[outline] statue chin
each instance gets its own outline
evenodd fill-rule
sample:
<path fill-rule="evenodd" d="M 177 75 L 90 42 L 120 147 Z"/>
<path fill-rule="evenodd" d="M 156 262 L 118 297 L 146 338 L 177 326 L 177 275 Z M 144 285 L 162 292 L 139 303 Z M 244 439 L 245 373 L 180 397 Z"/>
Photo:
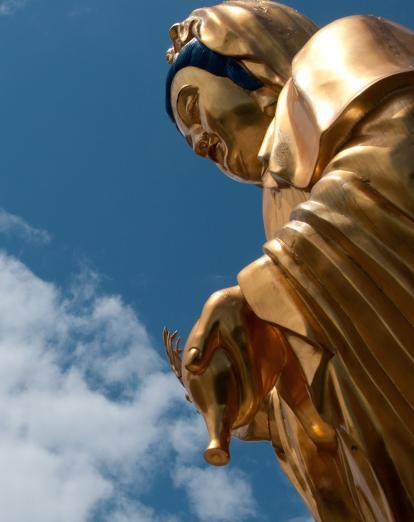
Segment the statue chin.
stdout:
<path fill-rule="evenodd" d="M 232 167 L 226 166 L 216 163 L 217 166 L 223 174 L 232 179 L 238 182 L 249 184 L 257 185 L 261 185 L 261 169 L 257 169 L 248 171 L 242 168 L 240 164 Z M 255 172 L 255 175 L 252 175 L 252 172 Z"/>

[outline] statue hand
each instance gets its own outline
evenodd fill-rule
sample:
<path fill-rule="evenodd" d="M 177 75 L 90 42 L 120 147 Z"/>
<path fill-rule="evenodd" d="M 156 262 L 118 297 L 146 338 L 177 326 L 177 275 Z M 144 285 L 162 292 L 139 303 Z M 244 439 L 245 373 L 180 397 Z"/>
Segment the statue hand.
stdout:
<path fill-rule="evenodd" d="M 244 331 L 243 310 L 248 306 L 243 296 L 239 287 L 233 287 L 221 290 L 213 294 L 207 301 L 203 309 L 199 319 L 194 326 L 187 340 L 184 353 L 184 365 L 190 373 L 200 374 L 206 369 L 216 349 L 220 347 L 224 347 L 229 349 L 236 344 L 233 341 L 235 331 L 239 333 Z"/>

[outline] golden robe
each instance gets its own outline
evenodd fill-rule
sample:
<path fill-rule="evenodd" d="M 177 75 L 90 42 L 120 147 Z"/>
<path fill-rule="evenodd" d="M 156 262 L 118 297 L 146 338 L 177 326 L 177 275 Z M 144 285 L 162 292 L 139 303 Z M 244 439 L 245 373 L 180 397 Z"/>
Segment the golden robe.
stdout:
<path fill-rule="evenodd" d="M 273 392 L 268 406 L 269 434 L 281 464 L 317 519 L 341 521 L 414 521 L 414 328 L 414 198 L 414 34 L 399 26 L 375 17 L 352 17 L 337 21 L 315 34 L 294 60 L 292 76 L 280 95 L 275 120 L 266 137 L 261 155 L 268 168 L 264 180 L 264 219 L 268 241 L 264 247 L 265 255 L 240 273 L 238 280 L 246 300 L 258 316 L 284 330 L 304 370 L 318 411 L 338 432 L 337 454 L 318 452 L 286 404 Z M 287 223 L 283 223 L 288 199 L 293 210 Z"/>

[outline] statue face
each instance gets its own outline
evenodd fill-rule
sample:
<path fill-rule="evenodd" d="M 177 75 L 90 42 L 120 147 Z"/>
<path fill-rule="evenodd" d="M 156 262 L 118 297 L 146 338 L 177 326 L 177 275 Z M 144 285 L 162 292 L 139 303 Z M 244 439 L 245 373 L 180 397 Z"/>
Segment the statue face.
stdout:
<path fill-rule="evenodd" d="M 177 126 L 195 152 L 199 155 L 210 159 L 216 163 L 224 173 L 240 181 L 260 183 L 262 168 L 257 156 L 265 134 L 272 118 L 263 112 L 255 96 L 237 85 L 228 78 L 219 77 L 197 67 L 186 67 L 178 72 L 174 78 L 171 90 L 171 101 Z"/>

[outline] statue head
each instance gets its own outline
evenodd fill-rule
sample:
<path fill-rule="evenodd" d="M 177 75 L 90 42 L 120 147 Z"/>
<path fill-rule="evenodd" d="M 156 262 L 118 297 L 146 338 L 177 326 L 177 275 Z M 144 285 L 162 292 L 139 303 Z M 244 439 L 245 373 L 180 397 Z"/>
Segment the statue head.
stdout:
<path fill-rule="evenodd" d="M 257 156 L 266 133 L 274 117 L 278 96 L 283 86 L 290 76 L 292 59 L 316 30 L 316 26 L 305 17 L 289 7 L 265 0 L 231 0 L 213 7 L 197 9 L 182 23 L 173 25 L 170 31 L 173 46 L 166 55 L 172 65 L 167 78 L 166 99 L 167 111 L 184 137 L 196 153 L 213 161 L 228 175 L 240 181 L 261 184 L 262 167 Z"/>

